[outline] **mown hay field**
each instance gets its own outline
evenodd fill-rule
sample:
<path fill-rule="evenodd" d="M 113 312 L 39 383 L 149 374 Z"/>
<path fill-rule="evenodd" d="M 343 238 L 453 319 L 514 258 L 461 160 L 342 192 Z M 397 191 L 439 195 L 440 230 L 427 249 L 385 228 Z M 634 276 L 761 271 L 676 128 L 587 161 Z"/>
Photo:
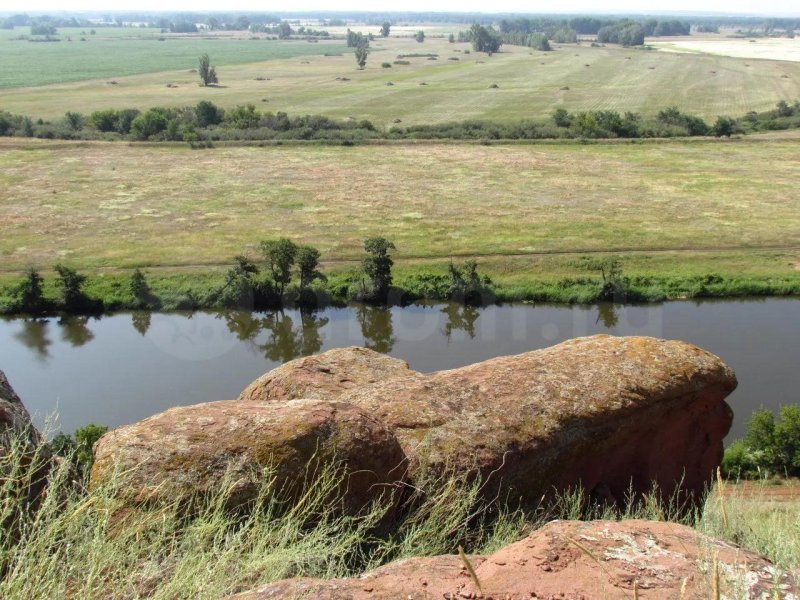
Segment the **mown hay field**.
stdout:
<path fill-rule="evenodd" d="M 436 123 L 477 118 L 509 121 L 527 118 L 547 119 L 555 109 L 636 111 L 650 116 L 670 105 L 711 120 L 719 115 L 740 116 L 751 110 L 769 110 L 780 100 L 794 101 L 800 97 L 800 63 L 630 49 L 611 46 L 556 45 L 553 52 L 545 53 L 508 45 L 492 56 L 470 52 L 468 44 L 449 44 L 444 37 L 429 37 L 423 44 L 403 36 L 373 41 L 365 71 L 358 70 L 352 52 L 342 40 L 318 43 L 174 36 L 161 43 L 155 38 L 134 40 L 111 38 L 105 41 L 42 43 L 1 40 L 0 68 L 14 87 L 0 88 L 0 105 L 4 110 L 52 119 L 62 117 L 66 111 L 86 113 L 105 108 L 193 105 L 204 98 L 226 107 L 253 102 L 260 110 L 372 120 L 378 125 Z M 202 89 L 193 70 L 200 52 L 208 52 L 219 67 L 220 87 Z M 409 65 L 393 64 L 403 54 L 436 54 L 435 61 L 426 56 L 408 57 Z"/>

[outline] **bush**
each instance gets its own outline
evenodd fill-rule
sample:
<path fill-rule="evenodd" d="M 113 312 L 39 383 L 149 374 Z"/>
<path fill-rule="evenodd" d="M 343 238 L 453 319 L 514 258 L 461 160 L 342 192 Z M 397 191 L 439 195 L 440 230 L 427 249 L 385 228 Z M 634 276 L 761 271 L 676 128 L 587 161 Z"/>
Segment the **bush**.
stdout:
<path fill-rule="evenodd" d="M 390 68 L 392 67 L 391 63 L 385 62 L 384 61 L 381 65 L 382 68 Z"/>
<path fill-rule="evenodd" d="M 800 405 L 785 405 L 780 408 L 777 422 L 773 412 L 765 409 L 755 411 L 747 423 L 747 431 L 744 438 L 736 441 L 726 449 L 722 466 L 724 474 L 728 477 L 752 478 L 779 475 L 794 477 L 800 476 Z"/>

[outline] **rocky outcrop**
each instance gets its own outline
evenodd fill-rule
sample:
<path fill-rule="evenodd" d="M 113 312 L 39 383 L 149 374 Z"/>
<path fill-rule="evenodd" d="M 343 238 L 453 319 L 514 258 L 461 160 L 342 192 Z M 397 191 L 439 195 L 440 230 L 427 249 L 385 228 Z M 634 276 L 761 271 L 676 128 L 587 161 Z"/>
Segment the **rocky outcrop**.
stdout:
<path fill-rule="evenodd" d="M 13 449 L 16 454 L 15 459 L 11 461 L 16 467 L 27 471 L 24 477 L 17 477 L 17 483 L 12 483 L 8 493 L 15 493 L 26 498 L 34 507 L 40 501 L 47 484 L 47 480 L 52 464 L 51 453 L 48 446 L 43 443 L 42 436 L 33 425 L 29 414 L 18 395 L 14 391 L 4 373 L 0 370 L 0 460 Z M 17 535 L 9 525 L 13 520 L 13 513 L 4 515 L 6 520 L 0 519 L 0 535 Z M 11 481 L 4 479 L 4 469 L 0 469 L 0 487 L 7 486 Z"/>
<path fill-rule="evenodd" d="M 91 475 L 91 487 L 102 485 L 119 473 L 126 473 L 126 481 L 119 493 L 132 504 L 160 502 L 192 497 L 217 485 L 229 469 L 235 484 L 231 492 L 231 503 L 237 505 L 253 499 L 259 488 L 264 467 L 274 467 L 275 487 L 293 494 L 316 464 L 339 462 L 349 473 L 345 497 L 347 511 L 362 507 L 384 489 L 379 484 L 398 481 L 405 468 L 405 457 L 397 440 L 385 426 L 351 404 L 301 399 L 275 404 L 250 401 L 223 401 L 171 409 L 132 425 L 119 428 L 103 436 L 95 445 L 95 460 Z"/>
<path fill-rule="evenodd" d="M 406 362 L 383 355 L 367 348 L 351 347 L 330 350 L 324 353 L 292 360 L 262 376 L 245 389 L 238 400 L 282 401 L 290 399 L 307 398 L 327 400 L 335 400 L 348 391 L 376 383 L 407 376 L 413 374 Z"/>
<path fill-rule="evenodd" d="M 674 523 L 639 521 L 555 521 L 534 532 L 527 538 L 486 557 L 472 556 L 467 559 L 475 574 L 471 577 L 464 559 L 453 555 L 399 561 L 352 579 L 318 580 L 304 578 L 279 581 L 231 598 L 237 600 L 284 600 L 306 598 L 321 600 L 363 600 L 492 598 L 509 600 L 552 599 L 613 600 L 639 597 L 644 600 L 703 600 L 713 597 L 716 588 L 722 598 L 760 599 L 794 597 L 800 591 L 796 577 L 782 572 L 763 557 Z"/>
<path fill-rule="evenodd" d="M 33 426 L 28 412 L 19 397 L 14 391 L 4 373 L 0 370 L 0 456 L 7 449 L 12 439 L 27 441 L 31 448 L 36 447 L 41 441 L 41 436 Z"/>
<path fill-rule="evenodd" d="M 458 369 L 425 375 L 402 369 L 389 369 L 390 377 L 369 385 L 343 386 L 335 383 L 348 368 L 352 350 L 315 356 L 310 365 L 336 364 L 334 384 L 310 386 L 322 391 L 333 388 L 332 397 L 362 409 L 393 430 L 413 464 L 422 462 L 434 468 L 474 469 L 526 500 L 536 503 L 544 493 L 580 484 L 604 501 L 623 500 L 630 489 L 643 493 L 656 483 L 664 494 L 671 494 L 679 484 L 685 492 L 699 496 L 722 457 L 722 441 L 732 423 L 732 412 L 723 399 L 737 386 L 734 374 L 719 358 L 688 343 L 643 337 L 622 338 L 602 335 L 575 339 L 547 349 L 489 360 Z M 295 393 L 308 394 L 308 361 L 292 361 L 261 378 L 257 396 L 250 387 L 244 395 L 268 402 L 281 402 Z"/>

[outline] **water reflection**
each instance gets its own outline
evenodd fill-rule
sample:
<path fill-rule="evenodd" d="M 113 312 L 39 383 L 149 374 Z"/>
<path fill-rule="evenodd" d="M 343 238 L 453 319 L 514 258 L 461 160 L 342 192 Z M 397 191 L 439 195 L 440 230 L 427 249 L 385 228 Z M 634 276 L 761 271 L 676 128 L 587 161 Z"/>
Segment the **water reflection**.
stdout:
<path fill-rule="evenodd" d="M 608 302 L 610 303 L 602 303 L 597 306 L 598 313 L 596 323 L 602 323 L 605 328 L 611 329 L 617 326 L 619 321 L 619 317 L 617 309 L 618 305 Z"/>
<path fill-rule="evenodd" d="M 133 327 L 141 336 L 145 336 L 150 327 L 152 318 L 152 312 L 147 311 L 132 312 L 131 319 Z"/>
<path fill-rule="evenodd" d="M 27 348 L 31 350 L 38 361 L 44 362 L 50 357 L 49 348 L 53 343 L 48 334 L 49 322 L 43 319 L 25 319 L 19 332 L 15 333 L 14 337 Z"/>
<path fill-rule="evenodd" d="M 470 340 L 475 338 L 475 325 L 480 313 L 479 309 L 474 306 L 451 303 L 444 306 L 441 311 L 447 318 L 447 321 L 442 329 L 444 334 L 449 341 L 454 331 L 464 331 Z"/>
<path fill-rule="evenodd" d="M 299 326 L 295 327 L 295 323 L 291 316 L 281 311 L 266 316 L 263 320 L 269 333 L 267 341 L 259 346 L 267 359 L 279 362 L 285 362 L 301 356 L 309 355 L 318 352 L 322 346 L 322 339 L 318 330 L 329 322 L 327 318 L 319 318 L 314 314 L 301 314 Z"/>
<path fill-rule="evenodd" d="M 88 327 L 89 316 L 62 316 L 58 322 L 61 329 L 61 335 L 63 340 L 74 347 L 80 347 L 94 339 L 94 334 Z"/>
<path fill-rule="evenodd" d="M 393 327 L 392 314 L 389 308 L 383 307 L 364 305 L 357 306 L 356 317 L 361 329 L 365 347 L 381 353 L 387 353 L 391 352 L 396 341 Z"/>

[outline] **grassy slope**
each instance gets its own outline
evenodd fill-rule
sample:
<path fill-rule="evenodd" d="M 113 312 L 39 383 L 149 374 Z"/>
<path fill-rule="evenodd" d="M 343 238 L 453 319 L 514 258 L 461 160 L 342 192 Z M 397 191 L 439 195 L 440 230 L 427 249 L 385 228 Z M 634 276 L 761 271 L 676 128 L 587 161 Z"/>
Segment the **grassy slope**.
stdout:
<path fill-rule="evenodd" d="M 800 63 L 640 50 L 566 45 L 551 53 L 532 52 L 522 47 L 507 46 L 496 55 L 463 54 L 470 46 L 432 38 L 420 45 L 408 37 L 374 41 L 366 70 L 357 71 L 352 55 L 342 41 L 334 42 L 336 56 L 325 57 L 323 44 L 290 43 L 294 49 L 316 51 L 318 56 L 223 66 L 218 70 L 223 88 L 205 89 L 196 86 L 196 74 L 189 73 L 199 52 L 207 50 L 218 64 L 253 61 L 262 48 L 283 48 L 283 42 L 218 40 L 171 39 L 166 42 L 112 40 L 105 43 L 147 47 L 161 53 L 169 49 L 179 54 L 178 65 L 153 54 L 147 58 L 151 69 L 157 64 L 178 70 L 123 77 L 114 75 L 119 85 L 110 85 L 103 79 L 0 91 L 0 105 L 6 110 L 50 118 L 60 117 L 67 110 L 86 112 L 108 107 L 184 106 L 207 98 L 227 107 L 251 101 L 263 109 L 287 111 L 292 114 L 322 114 L 342 118 L 369 118 L 385 126 L 400 118 L 404 124 L 483 118 L 509 120 L 546 117 L 558 106 L 573 110 L 606 109 L 639 111 L 650 115 L 671 104 L 711 119 L 720 114 L 739 115 L 747 111 L 769 109 L 780 99 L 793 100 L 800 97 Z M 15 50 L 14 63 L 35 74 L 45 68 L 36 53 L 71 51 L 96 53 L 102 42 L 43 44 L 1 41 L 4 57 L 9 46 Z M 381 62 L 393 62 L 399 53 L 439 52 L 439 59 L 411 58 L 411 65 L 381 69 Z M 255 77 L 269 77 L 270 81 L 256 81 Z M 178 88 L 166 88 L 167 83 L 177 84 Z M 224 49 L 237 53 L 232 58 Z"/>
<path fill-rule="evenodd" d="M 224 264 L 235 254 L 254 250 L 260 239 L 284 235 L 319 246 L 326 260 L 358 259 L 363 238 L 380 233 L 396 241 L 399 257 L 445 259 L 455 255 L 481 255 L 501 272 L 509 254 L 529 255 L 515 261 L 542 262 L 540 254 L 593 251 L 644 251 L 636 260 L 646 272 L 682 269 L 673 256 L 652 252 L 681 250 L 687 264 L 710 265 L 722 258 L 735 273 L 743 262 L 772 274 L 796 273 L 800 231 L 800 207 L 794 184 L 800 177 L 800 150 L 794 140 L 767 139 L 726 142 L 698 141 L 691 143 L 496 146 L 460 145 L 407 145 L 351 148 L 307 146 L 192 150 L 184 146 L 148 146 L 113 143 L 70 144 L 9 140 L 0 141 L 0 253 L 3 271 L 19 270 L 30 264 L 49 265 L 61 259 L 82 268 Z M 563 273 L 569 256 L 547 261 Z M 795 250 L 763 252 L 764 248 L 791 248 Z"/>

